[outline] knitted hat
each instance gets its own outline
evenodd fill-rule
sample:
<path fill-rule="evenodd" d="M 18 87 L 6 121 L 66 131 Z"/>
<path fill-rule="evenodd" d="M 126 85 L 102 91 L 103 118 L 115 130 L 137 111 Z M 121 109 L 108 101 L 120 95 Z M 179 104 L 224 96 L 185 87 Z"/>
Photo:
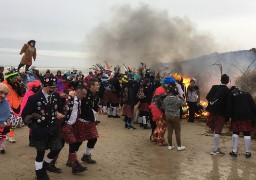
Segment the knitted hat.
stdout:
<path fill-rule="evenodd" d="M 45 87 L 49 86 L 56 87 L 57 85 L 57 79 L 54 77 L 44 77 L 42 80 L 42 86 Z"/>
<path fill-rule="evenodd" d="M 229 82 L 229 76 L 227 74 L 223 74 L 221 77 L 221 83 L 224 84 L 228 84 Z"/>
<path fill-rule="evenodd" d="M 173 77 L 171 76 L 166 76 L 163 81 L 163 84 L 175 84 L 175 81 Z"/>

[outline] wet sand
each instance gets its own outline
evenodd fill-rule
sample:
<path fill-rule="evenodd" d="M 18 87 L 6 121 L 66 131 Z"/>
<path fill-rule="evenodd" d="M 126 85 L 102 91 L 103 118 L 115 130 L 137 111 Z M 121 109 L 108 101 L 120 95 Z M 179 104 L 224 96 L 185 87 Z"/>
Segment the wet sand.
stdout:
<path fill-rule="evenodd" d="M 256 173 L 255 169 L 256 159 L 255 153 L 256 149 L 256 142 L 252 140 L 252 158 L 248 159 L 244 157 L 245 148 L 243 138 L 239 138 L 239 151 L 241 154 L 236 158 L 230 157 L 228 154 L 232 149 L 232 141 L 230 136 L 222 136 L 220 142 L 220 147 L 227 155 L 221 156 L 214 156 L 210 155 L 212 144 L 212 137 L 205 134 L 207 130 L 205 123 L 199 122 L 193 124 L 187 123 L 184 119 L 182 122 L 182 144 L 186 146 L 186 150 L 182 151 L 177 151 L 177 149 L 169 150 L 165 147 L 159 147 L 149 141 L 149 137 L 151 130 L 145 130 L 136 125 L 137 130 L 128 130 L 124 128 L 124 122 L 120 119 L 109 119 L 105 116 L 98 116 L 101 123 L 97 126 L 100 136 L 95 148 L 92 152 L 92 158 L 96 160 L 98 164 L 90 165 L 82 164 L 88 167 L 89 170 L 79 175 L 71 175 L 71 168 L 65 166 L 68 154 L 68 148 L 67 144 L 61 152 L 57 165 L 64 171 L 60 174 L 48 173 L 51 179 L 55 180 L 64 179 L 74 179 L 78 180 L 87 179 L 104 180 L 102 179 L 115 180 L 138 180 L 150 179 L 167 180 L 173 179 L 186 180 L 198 180 L 205 179 L 209 180 L 228 179 L 234 180 L 238 179 L 251 180 L 256 179 Z M 35 176 L 34 167 L 35 149 L 28 146 L 28 128 L 24 127 L 16 130 L 16 137 L 17 143 L 13 144 L 7 142 L 6 153 L 5 155 L 0 154 L 0 158 L 1 180 L 34 180 Z M 83 143 L 78 153 L 79 160 L 86 148 L 86 143 Z M 173 136 L 174 145 L 175 141 Z"/>

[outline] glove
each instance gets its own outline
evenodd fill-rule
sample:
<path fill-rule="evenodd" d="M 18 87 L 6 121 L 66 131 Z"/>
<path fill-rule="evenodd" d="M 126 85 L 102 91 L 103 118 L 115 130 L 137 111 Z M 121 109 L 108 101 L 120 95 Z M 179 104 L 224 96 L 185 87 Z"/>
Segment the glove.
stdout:
<path fill-rule="evenodd" d="M 41 116 L 37 113 L 33 113 L 33 114 L 26 116 L 25 120 L 24 121 L 25 124 L 28 125 L 34 121 L 38 120 Z"/>

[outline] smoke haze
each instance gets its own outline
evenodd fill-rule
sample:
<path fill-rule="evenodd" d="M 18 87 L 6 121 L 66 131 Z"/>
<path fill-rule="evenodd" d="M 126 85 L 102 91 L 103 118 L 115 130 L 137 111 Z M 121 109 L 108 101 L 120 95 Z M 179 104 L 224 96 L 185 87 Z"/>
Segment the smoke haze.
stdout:
<path fill-rule="evenodd" d="M 114 10 L 113 16 L 109 22 L 103 22 L 96 27 L 91 34 L 88 35 L 87 42 L 95 56 L 95 58 L 106 59 L 113 64 L 121 64 L 123 63 L 137 66 L 139 62 L 145 62 L 148 66 L 160 62 L 171 62 L 184 60 L 213 52 L 216 46 L 211 36 L 207 34 L 202 34 L 198 32 L 195 26 L 188 18 L 170 17 L 167 11 L 156 10 L 146 5 L 143 5 L 138 8 L 131 8 L 129 5 L 119 7 Z"/>

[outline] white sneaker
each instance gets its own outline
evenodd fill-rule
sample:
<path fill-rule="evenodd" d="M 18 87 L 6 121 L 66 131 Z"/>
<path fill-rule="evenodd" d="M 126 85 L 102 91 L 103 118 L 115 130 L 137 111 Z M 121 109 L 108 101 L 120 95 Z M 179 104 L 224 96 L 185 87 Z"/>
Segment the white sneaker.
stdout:
<path fill-rule="evenodd" d="M 8 138 L 9 142 L 14 143 L 17 141 L 12 137 L 10 137 Z"/>
<path fill-rule="evenodd" d="M 174 147 L 175 146 L 168 146 L 168 150 L 172 150 Z"/>
<path fill-rule="evenodd" d="M 179 152 L 180 151 L 185 150 L 185 146 L 181 146 L 177 148 Z"/>

